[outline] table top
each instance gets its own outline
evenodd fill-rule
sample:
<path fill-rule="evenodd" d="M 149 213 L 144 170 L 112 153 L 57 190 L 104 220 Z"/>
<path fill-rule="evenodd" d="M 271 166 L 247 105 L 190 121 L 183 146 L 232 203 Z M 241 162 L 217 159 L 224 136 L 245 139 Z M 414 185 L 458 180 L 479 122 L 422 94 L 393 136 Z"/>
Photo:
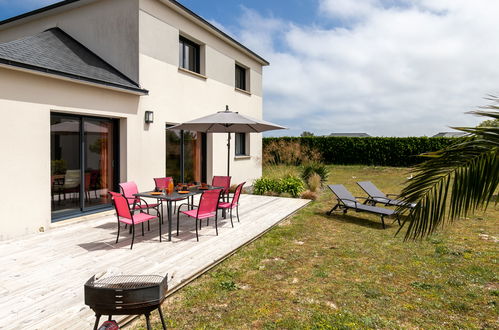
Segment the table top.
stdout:
<path fill-rule="evenodd" d="M 158 194 L 153 191 L 143 192 L 136 194 L 134 194 L 134 196 L 141 197 L 153 198 L 165 200 L 175 200 L 184 199 L 186 198 L 194 195 L 203 193 L 204 191 L 218 189 L 223 189 L 223 187 L 219 187 L 207 186 L 207 189 L 202 189 L 201 190 L 199 186 L 193 186 L 188 189 L 190 193 L 179 193 L 176 191 L 172 193 L 168 194 Z M 156 194 L 151 194 L 154 193 Z"/>

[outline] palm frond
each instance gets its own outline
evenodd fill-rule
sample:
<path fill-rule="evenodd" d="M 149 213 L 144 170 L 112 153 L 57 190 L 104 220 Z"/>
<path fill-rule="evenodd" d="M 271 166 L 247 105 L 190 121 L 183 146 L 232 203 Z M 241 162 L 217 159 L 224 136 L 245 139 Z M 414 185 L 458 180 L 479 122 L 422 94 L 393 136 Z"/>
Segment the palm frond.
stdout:
<path fill-rule="evenodd" d="M 422 155 L 429 159 L 415 168 L 415 174 L 411 181 L 404 187 L 399 197 L 407 203 L 415 203 L 416 207 L 411 209 L 403 225 L 409 224 L 404 239 L 418 239 L 428 236 L 447 223 L 480 209 L 486 209 L 493 198 L 499 184 L 499 128 L 487 127 L 464 127 L 456 129 L 469 133 L 469 137 L 458 143 L 440 151 Z M 486 108 L 490 111 L 474 111 L 476 115 L 493 118 L 499 118 L 499 107 L 494 105 Z M 494 202 L 498 201 L 497 195 Z M 398 208 L 401 212 L 405 210 Z"/>

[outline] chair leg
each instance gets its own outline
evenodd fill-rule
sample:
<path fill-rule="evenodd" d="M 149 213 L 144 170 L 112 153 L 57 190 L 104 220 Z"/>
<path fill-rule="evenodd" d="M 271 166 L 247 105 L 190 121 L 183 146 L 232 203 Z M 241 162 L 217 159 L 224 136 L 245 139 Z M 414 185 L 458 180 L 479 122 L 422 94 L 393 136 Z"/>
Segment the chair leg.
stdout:
<path fill-rule="evenodd" d="M 120 231 L 120 222 L 118 222 L 118 229 L 116 241 L 116 245 L 118 242 Z"/>
<path fill-rule="evenodd" d="M 161 305 L 159 308 L 158 306 L 158 310 L 160 317 L 160 319 L 162 324 L 163 330 L 167 330 L 166 324 L 164 320 L 163 314 L 161 309 Z"/>
<path fill-rule="evenodd" d="M 215 213 L 215 222 L 216 234 L 218 237 L 218 229 L 217 220 L 217 216 Z"/>
<path fill-rule="evenodd" d="M 144 236 L 144 224 L 142 221 L 141 225 L 142 231 L 142 236 Z M 148 222 L 149 224 L 149 221 Z"/>
<path fill-rule="evenodd" d="M 135 232 L 135 225 L 133 224 L 131 225 L 132 231 L 132 240 L 131 247 L 130 246 L 131 250 L 133 247 Z"/>
<path fill-rule="evenodd" d="M 384 230 L 385 228 L 385 226 L 384 217 L 385 216 L 381 215 L 382 227 Z"/>
<path fill-rule="evenodd" d="M 196 221 L 195 225 L 196 227 L 196 237 L 198 242 L 199 242 L 198 229 L 198 224 L 197 223 L 198 219 L 196 218 L 195 222 Z"/>
<path fill-rule="evenodd" d="M 230 210 L 230 218 L 232 227 L 234 227 L 233 222 L 232 211 L 232 207 Z"/>
<path fill-rule="evenodd" d="M 238 209 L 238 205 L 236 205 L 236 213 L 238 221 L 239 222 L 240 222 Z"/>

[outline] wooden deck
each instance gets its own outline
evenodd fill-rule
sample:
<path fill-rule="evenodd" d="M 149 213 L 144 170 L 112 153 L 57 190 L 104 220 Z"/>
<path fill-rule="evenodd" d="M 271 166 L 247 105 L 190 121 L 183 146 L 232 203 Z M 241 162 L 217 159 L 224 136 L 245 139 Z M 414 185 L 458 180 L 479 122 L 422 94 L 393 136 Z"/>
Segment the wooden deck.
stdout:
<path fill-rule="evenodd" d="M 200 242 L 196 242 L 194 220 L 181 217 L 180 236 L 173 235 L 172 243 L 167 241 L 166 220 L 163 229 L 163 242 L 159 243 L 158 230 L 155 224 L 142 238 L 138 229 L 133 250 L 130 250 L 131 237 L 126 230 L 122 230 L 119 243 L 115 244 L 117 229 L 116 217 L 112 215 L 69 225 L 39 234 L 26 236 L 22 239 L 0 242 L 0 260 L 1 270 L 0 293 L 0 329 L 48 329 L 53 328 L 92 329 L 95 314 L 84 304 L 83 285 L 93 274 L 108 270 L 112 270 L 126 274 L 169 274 L 169 289 L 173 290 L 184 282 L 201 273 L 235 250 L 267 230 L 289 215 L 305 205 L 307 200 L 247 195 L 241 195 L 240 224 L 234 216 L 234 228 L 231 228 L 230 219 L 219 220 L 219 235 L 216 237 L 213 219 L 207 228 L 205 221 L 200 232 Z"/>

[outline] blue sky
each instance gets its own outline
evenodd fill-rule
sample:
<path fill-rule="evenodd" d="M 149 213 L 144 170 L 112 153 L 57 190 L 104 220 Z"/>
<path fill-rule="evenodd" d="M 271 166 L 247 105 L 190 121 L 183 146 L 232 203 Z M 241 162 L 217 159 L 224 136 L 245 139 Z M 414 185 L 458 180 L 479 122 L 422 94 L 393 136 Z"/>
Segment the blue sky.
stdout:
<path fill-rule="evenodd" d="M 306 130 L 321 135 L 337 132 L 364 132 L 377 136 L 430 136 L 442 131 L 450 131 L 449 126 L 476 125 L 480 120 L 464 113 L 490 103 L 483 98 L 490 94 L 499 95 L 499 65 L 494 65 L 499 57 L 499 43 L 494 43 L 499 33 L 496 15 L 499 11 L 499 1 L 492 0 L 241 0 L 179 0 L 184 5 L 219 27 L 268 60 L 272 64 L 264 70 L 264 118 L 290 128 L 287 132 L 277 131 L 271 134 L 297 135 Z M 56 2 L 49 0 L 0 0 L 0 20 Z"/>

